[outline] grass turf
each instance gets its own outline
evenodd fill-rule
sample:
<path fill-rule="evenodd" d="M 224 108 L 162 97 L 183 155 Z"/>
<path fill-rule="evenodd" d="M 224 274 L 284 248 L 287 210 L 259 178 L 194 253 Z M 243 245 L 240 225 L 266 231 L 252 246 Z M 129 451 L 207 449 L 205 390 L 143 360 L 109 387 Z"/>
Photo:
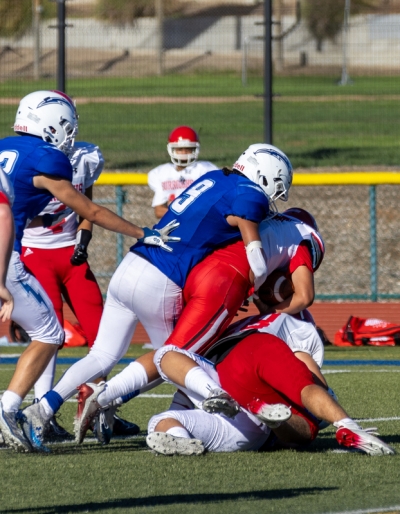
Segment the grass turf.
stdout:
<path fill-rule="evenodd" d="M 176 96 L 225 96 L 232 97 L 232 103 L 202 104 L 159 103 L 155 104 L 113 104 L 107 103 L 78 105 L 80 116 L 80 140 L 95 141 L 101 148 L 106 158 L 106 169 L 147 171 L 168 159 L 166 148 L 167 135 L 174 126 L 188 124 L 199 130 L 202 145 L 201 158 L 212 161 L 218 166 L 231 165 L 241 151 L 250 144 L 263 141 L 264 135 L 263 123 L 264 109 L 262 100 L 255 102 L 239 101 L 242 95 L 262 95 L 262 79 L 252 78 L 248 87 L 243 87 L 234 74 L 152 77 L 133 79 L 123 78 L 72 80 L 68 82 L 68 92 L 74 96 L 136 96 Z M 398 166 L 400 159 L 400 103 L 381 96 L 398 92 L 398 77 L 358 77 L 353 86 L 337 87 L 332 77 L 277 77 L 274 82 L 274 91 L 279 97 L 273 108 L 273 142 L 289 155 L 294 167 L 376 165 Z M 28 81 L 8 81 L 0 85 L 0 97 L 21 97 L 35 89 L 55 87 L 51 81 L 32 82 Z M 0 105 L 0 138 L 13 134 L 10 128 L 15 115 L 15 106 Z M 311 95 L 317 97 L 347 96 L 345 100 L 315 102 L 300 98 Z M 377 95 L 373 102 L 367 99 L 351 101 L 360 95 Z M 293 102 L 280 101 L 289 96 L 296 96 L 300 100 Z"/>
<path fill-rule="evenodd" d="M 172 457 L 156 456 L 147 450 L 144 439 L 147 422 L 152 414 L 167 408 L 173 390 L 169 385 L 163 385 L 141 398 L 137 398 L 123 407 L 121 415 L 140 424 L 142 431 L 138 437 L 113 441 L 105 448 L 88 438 L 82 446 L 72 444 L 52 445 L 52 455 L 16 454 L 9 450 L 0 450 L 0 513 L 74 513 L 79 512 L 118 513 L 132 512 L 169 513 L 193 512 L 197 513 L 260 512 L 295 513 L 323 513 L 375 508 L 384 514 L 385 508 L 400 505 L 400 495 L 398 487 L 400 457 L 373 457 L 352 453 L 339 453 L 332 428 L 325 429 L 309 448 L 301 452 L 291 450 L 266 453 L 207 454 L 199 457 Z M 345 408 L 355 417 L 369 420 L 364 426 L 377 426 L 384 440 L 400 451 L 399 420 L 387 419 L 399 416 L 397 393 L 399 368 L 387 366 L 326 366 L 327 378 Z M 392 360 L 400 358 L 399 348 L 327 348 L 326 360 L 359 359 L 376 360 Z M 76 404 L 68 401 L 61 409 L 61 423 L 71 430 Z M 14 367 L 0 363 L 0 390 L 5 388 Z M 62 356 L 82 356 L 86 349 L 65 349 Z M 133 358 L 142 353 L 140 346 L 131 346 L 128 355 Z M 7 349 L 3 353 L 15 353 L 15 348 Z M 65 367 L 61 365 L 58 370 L 59 375 Z M 154 398 L 151 394 L 163 395 Z"/>

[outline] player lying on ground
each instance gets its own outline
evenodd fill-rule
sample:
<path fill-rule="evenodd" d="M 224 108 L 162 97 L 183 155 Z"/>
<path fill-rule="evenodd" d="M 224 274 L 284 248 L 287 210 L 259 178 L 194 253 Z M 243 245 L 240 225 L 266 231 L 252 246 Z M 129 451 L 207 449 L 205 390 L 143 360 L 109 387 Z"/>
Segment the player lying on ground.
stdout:
<path fill-rule="evenodd" d="M 251 317 L 245 322 L 240 322 L 225 339 L 221 340 L 214 349 L 217 366 L 204 358 L 172 346 L 165 346 L 156 352 L 155 361 L 160 374 L 166 380 L 181 388 L 191 401 L 201 409 L 195 410 L 170 410 L 155 416 L 149 421 L 147 445 L 160 454 L 199 454 L 205 451 L 219 451 L 256 450 L 265 445 L 271 430 L 279 441 L 290 447 L 300 447 L 310 443 L 317 436 L 321 419 L 337 428 L 336 437 L 339 444 L 360 450 L 371 455 L 393 454 L 394 450 L 372 434 L 375 429 L 362 429 L 329 394 L 319 368 L 320 357 L 323 352 L 322 342 L 311 324 L 283 314 Z"/>
<path fill-rule="evenodd" d="M 115 273 L 109 285 L 105 307 L 96 341 L 88 356 L 72 366 L 63 376 L 53 390 L 45 395 L 41 402 L 24 410 L 24 428 L 26 435 L 40 432 L 40 426 L 45 425 L 49 416 L 55 413 L 66 399 L 75 394 L 79 385 L 107 374 L 127 351 L 138 321 L 142 323 L 155 349 L 161 347 L 171 334 L 183 307 L 182 290 L 190 270 L 217 247 L 236 242 L 242 238 L 246 246 L 247 259 L 254 274 L 256 290 L 263 283 L 267 274 L 267 270 L 257 225 L 270 213 L 266 184 L 271 174 L 271 160 L 280 170 L 276 181 L 282 192 L 286 191 L 292 179 L 292 168 L 286 156 L 279 150 L 268 145 L 255 145 L 244 153 L 250 164 L 249 179 L 244 164 L 240 164 L 241 171 L 224 169 L 211 172 L 198 180 L 169 206 L 169 210 L 160 223 L 164 225 L 177 218 L 180 224 L 175 233 L 182 239 L 174 244 L 174 253 L 148 251 L 144 244 L 139 243 L 132 247 Z M 110 395 L 118 389 L 116 398 L 144 388 L 158 377 L 152 356 L 144 355 L 120 373 L 109 387 Z M 81 427 L 78 418 L 77 439 L 80 443 L 88 427 Z M 31 443 L 41 451 L 41 440 L 37 438 Z M 273 166 L 273 174 L 278 173 Z"/>
<path fill-rule="evenodd" d="M 217 170 L 219 168 L 212 163 L 207 161 L 197 161 L 200 150 L 200 143 L 198 134 L 190 127 L 186 126 L 178 126 L 169 134 L 167 148 L 172 162 L 163 164 L 149 171 L 148 176 L 148 185 L 155 193 L 152 201 L 152 205 L 156 217 L 161 218 L 166 213 L 171 202 L 177 197 L 195 181 L 209 171 Z"/>
<path fill-rule="evenodd" d="M 0 139 L 0 165 L 10 180 L 14 188 L 15 199 L 12 207 L 16 231 L 16 239 L 7 277 L 6 286 L 14 298 L 13 320 L 23 327 L 33 341 L 19 358 L 15 372 L 1 400 L 0 407 L 0 429 L 8 446 L 30 452 L 31 445 L 24 436 L 16 420 L 16 416 L 23 399 L 46 368 L 64 339 L 64 332 L 57 318 L 50 300 L 38 281 L 24 269 L 20 259 L 21 241 L 26 224 L 40 214 L 51 199 L 56 197 L 80 216 L 91 222 L 109 230 L 142 240 L 145 244 L 155 244 L 168 250 L 163 240 L 168 241 L 171 227 L 166 228 L 166 232 L 143 229 L 125 220 L 103 207 L 96 205 L 75 189 L 71 183 L 73 175 L 72 166 L 67 156 L 73 145 L 78 126 L 75 110 L 65 95 L 51 91 L 38 91 L 21 99 L 15 119 L 14 130 L 19 136 Z M 50 220 L 44 216 L 42 223 L 45 227 Z"/>

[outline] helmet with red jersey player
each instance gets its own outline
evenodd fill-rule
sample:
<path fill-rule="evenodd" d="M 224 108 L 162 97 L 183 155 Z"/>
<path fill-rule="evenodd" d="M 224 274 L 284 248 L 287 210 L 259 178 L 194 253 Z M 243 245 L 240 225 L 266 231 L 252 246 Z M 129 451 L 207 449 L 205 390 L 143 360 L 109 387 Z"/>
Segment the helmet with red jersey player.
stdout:
<path fill-rule="evenodd" d="M 324 243 L 319 231 L 317 223 L 315 219 L 307 210 L 300 208 L 295 207 L 285 210 L 282 214 L 291 218 L 293 218 L 303 223 L 315 231 L 311 235 L 310 239 L 305 240 L 309 245 L 312 257 L 312 262 L 313 270 L 316 271 L 319 267 L 323 259 L 325 251 Z"/>
<path fill-rule="evenodd" d="M 20 102 L 17 112 L 14 125 L 14 131 L 22 135 L 26 134 L 40 137 L 46 142 L 55 146 L 66 154 L 70 152 L 73 146 L 75 138 L 78 132 L 78 118 L 74 104 L 71 98 L 67 95 L 58 91 L 48 91 L 44 90 L 31 93 L 24 97 Z"/>
<path fill-rule="evenodd" d="M 259 185 L 268 196 L 273 204 L 278 199 L 288 201 L 288 191 L 292 184 L 293 168 L 289 158 L 279 149 L 273 145 L 265 144 L 253 144 L 238 158 L 232 168 L 239 171 L 253 182 Z"/>
<path fill-rule="evenodd" d="M 306 224 L 311 227 L 317 231 L 319 231 L 317 223 L 314 217 L 307 211 L 304 209 L 295 207 L 286 210 L 282 213 L 284 214 L 291 217 L 296 219 Z"/>
<path fill-rule="evenodd" d="M 170 133 L 168 140 L 167 149 L 173 164 L 180 167 L 185 167 L 196 161 L 198 159 L 200 148 L 200 144 L 198 134 L 191 127 L 185 126 L 179 126 Z M 176 151 L 183 148 L 188 148 L 193 150 L 189 153 L 182 153 Z"/>

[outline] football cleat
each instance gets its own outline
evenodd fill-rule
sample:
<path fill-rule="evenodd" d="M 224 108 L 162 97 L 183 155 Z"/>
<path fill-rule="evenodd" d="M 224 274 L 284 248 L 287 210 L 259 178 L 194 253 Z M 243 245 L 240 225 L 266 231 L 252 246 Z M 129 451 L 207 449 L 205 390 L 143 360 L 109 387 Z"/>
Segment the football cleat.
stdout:
<path fill-rule="evenodd" d="M 116 436 L 128 437 L 137 435 L 140 431 L 140 427 L 136 424 L 128 421 L 119 417 L 118 415 L 114 414 L 114 420 L 113 435 Z"/>
<path fill-rule="evenodd" d="M 227 393 L 221 389 L 214 389 L 210 391 L 208 398 L 203 401 L 201 405 L 202 409 L 206 412 L 211 413 L 215 413 L 224 414 L 226 417 L 233 418 L 241 411 L 239 404 Z"/>
<path fill-rule="evenodd" d="M 78 387 L 78 407 L 77 414 L 74 420 L 75 443 L 81 444 L 83 441 L 87 431 L 90 427 L 92 421 L 101 408 L 97 402 L 97 398 L 102 391 L 103 393 L 105 386 L 105 381 L 98 384 L 93 383 L 83 384 Z"/>
<path fill-rule="evenodd" d="M 260 400 L 253 400 L 248 406 L 248 410 L 259 420 L 264 424 L 270 428 L 274 429 L 279 427 L 281 423 L 286 421 L 291 418 L 292 413 L 290 407 L 283 404 L 268 404 Z"/>
<path fill-rule="evenodd" d="M 336 434 L 337 443 L 346 447 L 360 450 L 372 456 L 389 455 L 395 454 L 395 450 L 378 438 L 377 436 L 376 428 L 372 428 L 363 429 L 355 423 L 347 423 L 349 424 L 344 424 L 338 427 Z"/>
<path fill-rule="evenodd" d="M 99 410 L 94 419 L 93 432 L 96 438 L 102 445 L 108 445 L 113 435 L 114 421 L 115 423 L 114 415 L 118 407 L 111 404 L 111 405 L 103 409 Z"/>
<path fill-rule="evenodd" d="M 32 452 L 32 448 L 30 442 L 25 438 L 24 434 L 18 424 L 17 419 L 17 414 L 14 412 L 4 412 L 2 404 L 0 401 L 0 428 L 5 444 L 13 449 L 17 451 L 28 452 Z"/>
<path fill-rule="evenodd" d="M 17 418 L 23 433 L 26 438 L 30 443 L 33 449 L 37 451 L 47 453 L 51 450 L 43 444 L 45 434 L 48 428 L 49 422 L 45 412 L 41 403 L 39 402 L 31 405 L 19 412 Z"/>
<path fill-rule="evenodd" d="M 50 420 L 46 428 L 44 436 L 44 442 L 59 442 L 70 441 L 74 439 L 74 436 L 71 434 L 58 423 L 56 418 L 54 415 Z"/>
<path fill-rule="evenodd" d="M 153 432 L 146 437 L 146 442 L 150 449 L 157 453 L 165 455 L 199 455 L 204 453 L 205 449 L 201 440 L 178 437 L 162 432 Z"/>

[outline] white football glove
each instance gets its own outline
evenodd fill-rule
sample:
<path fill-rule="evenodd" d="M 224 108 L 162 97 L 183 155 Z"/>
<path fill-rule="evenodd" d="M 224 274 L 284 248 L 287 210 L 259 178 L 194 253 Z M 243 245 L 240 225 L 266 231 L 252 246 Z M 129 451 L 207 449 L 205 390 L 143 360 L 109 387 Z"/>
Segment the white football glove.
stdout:
<path fill-rule="evenodd" d="M 172 237 L 168 235 L 169 233 L 180 225 L 175 219 L 164 227 L 158 230 L 150 229 L 147 227 L 143 227 L 144 235 L 142 238 L 138 239 L 139 242 L 150 245 L 154 246 L 158 246 L 166 251 L 171 252 L 174 250 L 171 247 L 165 244 L 165 242 L 170 242 L 179 241 L 182 239 L 179 237 Z"/>

